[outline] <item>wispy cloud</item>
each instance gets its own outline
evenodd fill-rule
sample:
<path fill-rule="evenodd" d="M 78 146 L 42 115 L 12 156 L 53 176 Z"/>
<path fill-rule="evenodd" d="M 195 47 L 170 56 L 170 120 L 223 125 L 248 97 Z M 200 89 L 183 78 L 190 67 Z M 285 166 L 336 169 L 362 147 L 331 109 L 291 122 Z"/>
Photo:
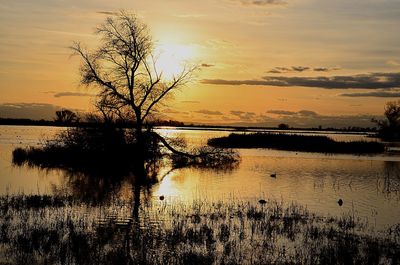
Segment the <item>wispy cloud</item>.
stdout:
<path fill-rule="evenodd" d="M 287 4 L 287 2 L 282 0 L 231 0 L 231 2 L 237 2 L 243 4 L 241 5 L 250 6 L 262 6 L 279 5 L 283 5 Z"/>
<path fill-rule="evenodd" d="M 213 79 L 205 79 L 200 82 L 205 84 L 226 85 L 250 85 L 267 86 L 290 87 L 298 86 L 299 87 L 305 87 L 329 89 L 381 89 L 400 88 L 400 73 L 371 73 L 369 74 L 363 74 L 348 76 L 330 76 L 308 77 L 298 77 L 276 76 L 265 76 L 258 80 L 235 80 Z"/>
<path fill-rule="evenodd" d="M 290 111 L 286 110 L 269 110 L 265 113 L 272 114 L 287 116 L 299 116 L 310 117 L 314 117 L 319 116 L 316 112 L 309 110 L 301 110 L 297 112 Z"/>
<path fill-rule="evenodd" d="M 315 117 L 319 115 L 315 112 L 310 110 L 300 110 L 298 113 L 299 115 L 304 116 L 311 117 Z"/>
<path fill-rule="evenodd" d="M 255 118 L 256 116 L 257 115 L 253 112 L 247 112 L 235 110 L 231 111 L 230 110 L 230 114 L 235 116 L 241 120 L 251 120 Z"/>
<path fill-rule="evenodd" d="M 188 100 L 184 100 L 186 101 L 181 101 L 181 103 L 190 104 L 196 104 L 200 103 L 200 101 Z"/>
<path fill-rule="evenodd" d="M 314 66 L 313 71 L 320 72 L 326 72 L 339 70 L 342 68 L 338 67 L 315 67 Z"/>
<path fill-rule="evenodd" d="M 292 66 L 292 70 L 298 72 L 302 72 L 310 69 L 310 67 L 302 66 Z"/>
<path fill-rule="evenodd" d="M 295 112 L 285 110 L 269 110 L 266 112 L 270 114 L 283 115 L 293 115 L 297 113 Z"/>
<path fill-rule="evenodd" d="M 227 49 L 231 48 L 235 46 L 235 44 L 229 41 L 222 39 L 209 39 L 211 40 L 207 40 L 203 45 L 207 47 L 207 48 L 218 49 Z"/>
<path fill-rule="evenodd" d="M 55 111 L 61 109 L 61 107 L 50 104 L 44 103 L 5 103 L 0 105 L 0 118 L 20 118 L 40 120 L 41 119 L 51 119 L 54 117 Z"/>
<path fill-rule="evenodd" d="M 289 67 L 275 67 L 268 71 L 266 72 L 269 73 L 275 74 L 290 73 L 303 72 L 308 71 L 323 72 L 327 72 L 335 70 L 339 70 L 341 68 L 335 67 L 319 67 L 299 66 L 291 66 Z"/>
<path fill-rule="evenodd" d="M 361 127 L 372 127 L 376 125 L 370 121 L 374 116 L 366 114 L 362 115 L 324 115 L 314 111 L 305 109 L 297 111 L 292 111 L 281 109 L 283 110 L 269 110 L 262 114 L 254 114 L 247 118 L 243 118 L 243 113 L 253 113 L 238 110 L 230 112 L 229 120 L 231 125 L 250 126 L 261 126 L 274 127 L 281 123 L 286 123 L 293 127 L 306 128 L 322 126 L 325 127 L 333 127 L 340 128 L 352 126 Z M 382 117 L 374 117 L 378 119 Z M 234 115 L 239 114 L 241 115 Z"/>
<path fill-rule="evenodd" d="M 163 108 L 161 112 L 165 113 L 176 114 L 182 114 L 183 112 L 173 109 L 169 108 L 165 108 L 164 110 Z"/>
<path fill-rule="evenodd" d="M 94 96 L 94 94 L 87 93 L 75 92 L 58 92 L 60 93 L 56 93 L 55 92 L 54 97 L 83 97 L 87 97 Z"/>
<path fill-rule="evenodd" d="M 214 67 L 216 65 L 212 64 L 202 63 L 200 66 L 204 68 Z"/>
<path fill-rule="evenodd" d="M 219 111 L 215 111 L 203 109 L 202 110 L 194 111 L 194 112 L 206 115 L 223 115 L 223 113 Z"/>
<path fill-rule="evenodd" d="M 388 60 L 387 63 L 388 65 L 395 66 L 400 66 L 400 62 L 395 60 Z"/>
<path fill-rule="evenodd" d="M 95 13 L 106 15 L 113 16 L 118 14 L 118 12 L 112 11 L 98 11 Z"/>
<path fill-rule="evenodd" d="M 366 114 L 362 115 L 323 115 L 311 110 L 300 110 L 300 111 L 285 115 L 280 116 L 274 120 L 278 121 L 276 122 L 286 123 L 294 127 L 316 127 L 320 126 L 327 127 L 334 127 L 339 128 L 352 126 L 361 127 L 372 127 L 376 125 L 370 121 L 374 117 Z M 282 110 L 283 112 L 286 110 Z"/>
<path fill-rule="evenodd" d="M 272 69 L 268 71 L 268 73 L 272 73 L 276 74 L 283 73 L 302 72 L 305 71 L 310 70 L 310 67 L 302 66 L 292 66 L 290 67 L 275 67 Z"/>
<path fill-rule="evenodd" d="M 349 97 L 376 97 L 391 98 L 400 97 L 400 92 L 396 92 L 380 91 L 373 91 L 375 92 L 357 93 L 346 93 L 340 94 L 340 96 Z"/>

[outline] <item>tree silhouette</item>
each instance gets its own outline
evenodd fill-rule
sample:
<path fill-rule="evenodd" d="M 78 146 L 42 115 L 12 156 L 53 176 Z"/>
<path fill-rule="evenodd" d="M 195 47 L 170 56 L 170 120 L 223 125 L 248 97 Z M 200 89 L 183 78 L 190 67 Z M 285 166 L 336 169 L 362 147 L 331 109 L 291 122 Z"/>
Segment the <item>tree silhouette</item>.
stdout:
<path fill-rule="evenodd" d="M 386 138 L 399 138 L 400 136 L 400 99 L 399 101 L 395 101 L 387 102 L 384 111 L 385 120 L 379 120 L 373 119 L 373 122 L 377 123 L 381 137 Z"/>
<path fill-rule="evenodd" d="M 70 123 L 75 122 L 79 120 L 78 116 L 72 111 L 67 109 L 63 109 L 59 111 L 57 111 L 55 112 L 56 116 L 55 120 L 56 122 L 65 123 Z"/>
<path fill-rule="evenodd" d="M 289 129 L 289 125 L 284 123 L 280 123 L 278 126 L 278 129 L 285 130 Z"/>
<path fill-rule="evenodd" d="M 105 121 L 117 119 L 135 123 L 134 134 L 137 152 L 136 156 L 143 159 L 136 159 L 139 164 L 144 164 L 146 155 L 155 142 L 162 144 L 173 153 L 172 159 L 180 164 L 187 164 L 191 163 L 216 166 L 225 163 L 231 163 L 237 161 L 237 154 L 231 150 L 219 150 L 218 148 L 204 147 L 193 150 L 189 153 L 174 146 L 160 135 L 151 130 L 144 130 L 149 123 L 149 119 L 159 106 L 164 104 L 175 92 L 191 81 L 197 66 L 184 66 L 181 72 L 177 73 L 170 79 L 165 79 L 162 71 L 157 70 L 156 57 L 154 53 L 154 44 L 146 25 L 139 20 L 135 15 L 122 11 L 115 16 L 107 18 L 104 23 L 97 28 L 96 32 L 101 38 L 101 43 L 94 51 L 88 51 L 78 41 L 71 47 L 76 55 L 79 55 L 82 60 L 80 71 L 82 85 L 99 87 L 98 99 L 95 105 L 102 114 Z"/>
<path fill-rule="evenodd" d="M 184 67 L 182 71 L 176 74 L 169 80 L 163 79 L 163 72 L 157 69 L 154 51 L 154 44 L 147 26 L 134 15 L 122 11 L 114 17 L 108 17 L 102 25 L 97 28 L 96 33 L 101 36 L 101 45 L 93 51 L 86 50 L 78 41 L 72 46 L 73 52 L 82 58 L 82 64 L 80 69 L 81 83 L 87 86 L 94 86 L 100 89 L 98 96 L 98 100 L 95 105 L 103 115 L 105 119 L 111 120 L 117 118 L 134 122 L 138 149 L 144 149 L 144 126 L 156 109 L 177 90 L 189 82 L 196 67 Z M 153 135 L 160 139 L 161 137 L 153 132 Z"/>

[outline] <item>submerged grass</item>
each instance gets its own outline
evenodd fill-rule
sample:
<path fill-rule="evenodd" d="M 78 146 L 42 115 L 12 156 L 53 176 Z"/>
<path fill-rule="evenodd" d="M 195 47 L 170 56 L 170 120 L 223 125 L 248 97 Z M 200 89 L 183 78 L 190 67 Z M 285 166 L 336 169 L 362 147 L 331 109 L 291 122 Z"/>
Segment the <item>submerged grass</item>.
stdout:
<path fill-rule="evenodd" d="M 97 207 L 88 207 L 67 196 L 64 201 L 63 197 L 35 196 L 1 196 L 0 203 L 0 264 L 20 264 L 24 263 L 39 264 L 398 264 L 400 256 L 400 225 L 394 226 L 388 230 L 380 232 L 371 232 L 363 222 L 351 216 L 346 216 L 339 218 L 324 218 L 311 213 L 305 208 L 294 204 L 287 205 L 276 201 L 268 201 L 262 205 L 255 202 L 213 202 L 195 201 L 189 204 L 170 200 L 148 202 L 141 205 L 138 216 L 132 213 L 132 203 L 117 200 L 109 205 Z"/>
<path fill-rule="evenodd" d="M 241 134 L 233 133 L 228 136 L 210 139 L 208 142 L 209 146 L 228 148 L 269 148 L 281 150 L 294 151 L 314 152 L 331 153 L 354 153 L 358 154 L 375 153 L 381 153 L 385 151 L 385 147 L 384 144 L 378 142 L 356 141 L 346 142 L 336 141 L 326 136 L 304 135 L 277 133 L 261 133 Z"/>

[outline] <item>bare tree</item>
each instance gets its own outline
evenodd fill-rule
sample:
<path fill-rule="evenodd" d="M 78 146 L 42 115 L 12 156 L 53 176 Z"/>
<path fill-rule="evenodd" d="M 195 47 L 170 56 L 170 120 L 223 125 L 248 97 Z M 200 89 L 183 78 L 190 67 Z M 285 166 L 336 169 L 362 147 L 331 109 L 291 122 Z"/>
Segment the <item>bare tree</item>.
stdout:
<path fill-rule="evenodd" d="M 154 52 L 154 44 L 147 27 L 136 16 L 122 11 L 114 17 L 108 17 L 102 25 L 96 29 L 96 34 L 101 35 L 101 44 L 97 49 L 90 51 L 84 49 L 80 43 L 75 43 L 72 47 L 74 53 L 80 56 L 82 60 L 80 71 L 82 84 L 99 88 L 98 100 L 95 105 L 102 114 L 105 121 L 119 119 L 126 121 L 133 121 L 135 125 L 135 138 L 139 156 L 137 164 L 143 164 L 146 152 L 153 150 L 154 143 L 161 143 L 172 152 L 171 159 L 178 164 L 194 164 L 214 167 L 218 164 L 226 164 L 238 162 L 238 155 L 231 150 L 221 150 L 210 147 L 196 148 L 189 153 L 173 145 L 154 131 L 144 129 L 154 111 L 177 91 L 191 81 L 192 75 L 198 67 L 185 66 L 181 72 L 176 74 L 170 79 L 165 79 L 162 71 L 157 70 Z"/>
<path fill-rule="evenodd" d="M 134 15 L 122 11 L 114 17 L 108 17 L 102 25 L 96 29 L 96 34 L 101 35 L 101 44 L 95 51 L 89 51 L 83 48 L 81 44 L 77 42 L 72 46 L 73 52 L 81 57 L 82 63 L 80 70 L 81 76 L 81 83 L 88 86 L 94 86 L 100 89 L 98 101 L 96 105 L 105 118 L 111 119 L 117 117 L 132 120 L 135 124 L 137 142 L 139 146 L 143 143 L 143 131 L 145 123 L 156 109 L 177 90 L 189 82 L 196 67 L 186 67 L 179 73 L 173 76 L 171 80 L 164 80 L 162 71 L 156 69 L 156 60 L 154 54 L 154 44 L 147 27 Z"/>

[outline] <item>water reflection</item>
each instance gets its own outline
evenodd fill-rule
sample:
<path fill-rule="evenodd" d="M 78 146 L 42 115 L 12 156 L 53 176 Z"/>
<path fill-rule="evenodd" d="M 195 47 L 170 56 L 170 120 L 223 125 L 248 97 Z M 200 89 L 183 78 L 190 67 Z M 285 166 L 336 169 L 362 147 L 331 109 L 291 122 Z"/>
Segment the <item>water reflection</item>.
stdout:
<path fill-rule="evenodd" d="M 381 186 L 381 192 L 389 199 L 395 199 L 399 200 L 400 198 L 399 194 L 400 192 L 400 163 L 396 162 L 389 161 L 385 161 L 384 166 L 385 164 L 385 170 L 383 176 L 383 185 L 379 182 L 378 186 Z"/>
<path fill-rule="evenodd" d="M 350 160 L 313 157 L 303 157 L 301 153 L 295 157 L 291 155 L 287 156 L 268 150 L 257 150 L 254 152 L 242 151 L 242 160 L 237 170 L 225 172 L 207 172 L 193 168 L 186 168 L 177 170 L 164 179 L 164 181 L 155 185 L 154 192 L 155 196 L 166 195 L 172 198 L 191 202 L 193 198 L 214 201 L 222 200 L 226 201 L 243 200 L 250 200 L 257 201 L 261 198 L 266 198 L 288 202 L 294 202 L 307 206 L 311 211 L 326 215 L 340 215 L 354 212 L 358 215 L 369 220 L 379 226 L 396 223 L 399 217 L 399 203 L 400 198 L 399 187 L 400 183 L 399 178 L 400 162 L 394 162 L 359 160 L 355 158 Z M 340 198 L 344 201 L 343 206 L 339 208 L 337 202 Z M 276 179 L 270 176 L 276 172 Z"/>
<path fill-rule="evenodd" d="M 139 208 L 143 205 L 148 204 L 161 198 L 170 197 L 173 189 L 165 190 L 165 188 L 161 194 L 159 189 L 157 194 L 153 194 L 155 184 L 164 183 L 170 183 L 170 179 L 175 173 L 184 168 L 174 168 L 171 165 L 159 160 L 154 160 L 145 164 L 144 171 L 143 167 L 135 168 L 129 167 L 129 172 L 120 168 L 99 165 L 97 168 L 89 168 L 85 171 L 72 169 L 40 169 L 51 175 L 53 171 L 58 171 L 62 177 L 60 183 L 56 185 L 52 185 L 52 193 L 57 196 L 71 196 L 75 202 L 79 202 L 88 205 L 105 207 L 116 204 L 132 206 L 131 215 L 127 219 L 139 221 Z M 234 171 L 238 164 L 228 164 L 215 168 L 208 168 L 196 166 L 185 168 L 189 170 L 197 170 L 207 174 L 218 173 L 229 174 Z"/>

